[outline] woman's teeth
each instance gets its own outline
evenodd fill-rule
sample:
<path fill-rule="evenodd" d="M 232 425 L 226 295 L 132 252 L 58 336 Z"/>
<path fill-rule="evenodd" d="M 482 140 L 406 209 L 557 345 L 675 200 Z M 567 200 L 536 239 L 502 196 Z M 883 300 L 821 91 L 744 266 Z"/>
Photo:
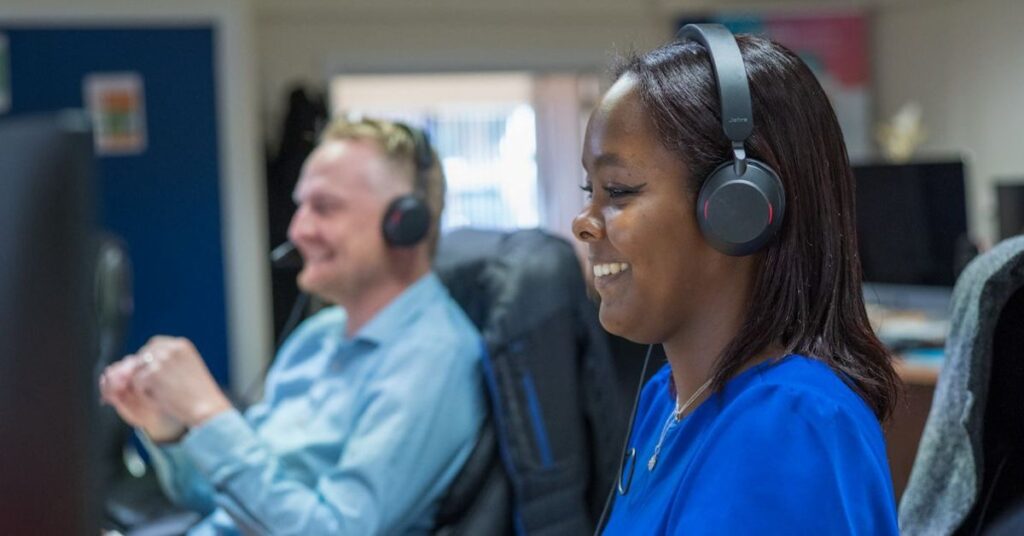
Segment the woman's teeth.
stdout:
<path fill-rule="evenodd" d="M 602 264 L 592 265 L 594 277 L 602 277 L 607 275 L 611 275 L 628 270 L 629 266 L 627 263 L 606 263 Z"/>

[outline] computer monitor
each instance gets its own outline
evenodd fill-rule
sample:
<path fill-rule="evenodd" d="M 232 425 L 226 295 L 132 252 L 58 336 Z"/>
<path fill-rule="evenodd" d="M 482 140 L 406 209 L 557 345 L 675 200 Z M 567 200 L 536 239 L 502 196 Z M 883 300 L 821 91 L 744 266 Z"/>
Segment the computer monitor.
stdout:
<path fill-rule="evenodd" d="M 99 407 L 93 370 L 96 360 L 96 330 L 93 297 L 93 277 L 96 251 L 92 186 L 92 141 L 81 115 L 62 113 L 0 120 L 0 245 L 4 255 L 0 267 L 0 505 L 0 534 L 99 534 L 99 492 L 93 472 L 97 470 L 90 426 Z"/>
<path fill-rule="evenodd" d="M 997 184 L 996 191 L 998 219 L 999 223 L 999 239 L 1003 240 L 1017 235 L 1024 234 L 1024 181 Z"/>
<path fill-rule="evenodd" d="M 968 246 L 964 167 L 961 161 L 920 163 L 860 165 L 853 168 L 856 179 L 856 210 L 859 250 L 865 283 L 952 287 L 965 261 L 964 256 Z"/>

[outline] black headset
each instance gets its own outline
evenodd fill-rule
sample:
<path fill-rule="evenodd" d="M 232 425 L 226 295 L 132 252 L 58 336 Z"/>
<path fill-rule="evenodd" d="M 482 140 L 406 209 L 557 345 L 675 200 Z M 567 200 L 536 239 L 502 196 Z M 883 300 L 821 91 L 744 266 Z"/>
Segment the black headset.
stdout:
<path fill-rule="evenodd" d="M 717 81 L 721 110 L 722 129 L 732 143 L 733 160 L 722 163 L 704 179 L 698 197 L 696 209 L 699 225 L 705 239 L 716 249 L 730 256 L 750 255 L 760 250 L 776 235 L 783 221 L 785 206 L 785 194 L 783 185 L 776 172 L 764 162 L 747 158 L 744 143 L 753 131 L 752 105 L 748 80 L 739 47 L 733 34 L 721 24 L 690 24 L 683 27 L 677 35 L 679 41 L 691 40 L 703 45 L 708 52 Z"/>
<path fill-rule="evenodd" d="M 425 200 L 427 188 L 427 174 L 434 164 L 434 156 L 426 132 L 402 123 L 396 123 L 397 127 L 408 133 L 414 143 L 414 192 L 397 197 L 387 206 L 382 223 L 382 231 L 386 243 L 393 247 L 411 247 L 423 240 L 430 230 L 431 222 L 431 212 Z"/>

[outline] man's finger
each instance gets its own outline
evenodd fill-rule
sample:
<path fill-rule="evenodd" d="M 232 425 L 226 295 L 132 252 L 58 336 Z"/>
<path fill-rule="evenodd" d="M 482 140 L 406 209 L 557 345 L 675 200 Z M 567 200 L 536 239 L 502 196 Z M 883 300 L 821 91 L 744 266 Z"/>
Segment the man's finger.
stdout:
<path fill-rule="evenodd" d="M 104 381 L 108 388 L 115 390 L 122 389 L 128 382 L 131 376 L 130 371 L 122 365 L 113 365 L 106 369 L 103 375 Z"/>

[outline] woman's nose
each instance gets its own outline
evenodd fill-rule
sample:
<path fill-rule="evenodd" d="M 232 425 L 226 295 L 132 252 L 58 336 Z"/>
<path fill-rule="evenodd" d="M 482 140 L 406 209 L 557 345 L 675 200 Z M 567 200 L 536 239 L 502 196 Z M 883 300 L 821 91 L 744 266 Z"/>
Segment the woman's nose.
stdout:
<path fill-rule="evenodd" d="M 572 230 L 576 238 L 582 242 L 591 242 L 599 240 L 603 238 L 603 222 L 598 215 L 595 215 L 592 204 L 588 203 L 580 213 L 573 219 Z"/>

